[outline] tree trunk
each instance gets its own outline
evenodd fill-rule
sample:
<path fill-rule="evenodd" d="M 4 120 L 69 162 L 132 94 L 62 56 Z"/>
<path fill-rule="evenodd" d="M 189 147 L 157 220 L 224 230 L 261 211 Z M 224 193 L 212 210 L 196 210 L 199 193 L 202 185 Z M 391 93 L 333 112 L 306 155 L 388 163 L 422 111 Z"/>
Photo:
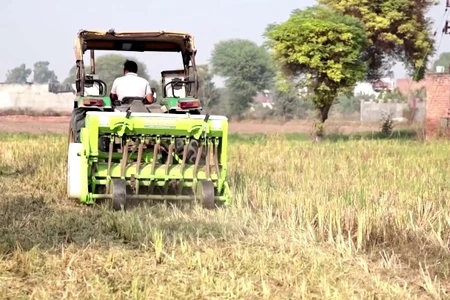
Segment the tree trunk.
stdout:
<path fill-rule="evenodd" d="M 331 105 L 326 105 L 322 107 L 317 109 L 317 119 L 315 123 L 315 136 L 314 138 L 316 142 L 319 142 L 323 140 L 324 134 L 324 124 L 325 122 L 328 118 L 329 111 L 331 107 Z"/>

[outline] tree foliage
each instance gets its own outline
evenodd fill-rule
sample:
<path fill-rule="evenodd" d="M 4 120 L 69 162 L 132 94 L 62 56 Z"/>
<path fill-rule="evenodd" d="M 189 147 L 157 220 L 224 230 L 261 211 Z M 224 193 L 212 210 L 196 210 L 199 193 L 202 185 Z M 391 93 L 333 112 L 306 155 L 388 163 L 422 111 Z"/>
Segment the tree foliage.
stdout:
<path fill-rule="evenodd" d="M 220 97 L 220 93 L 212 80 L 214 75 L 209 71 L 209 66 L 205 64 L 206 65 L 199 65 L 197 66 L 199 86 L 198 93 L 199 98 L 202 102 L 203 107 L 208 111 L 215 105 L 216 105 Z"/>
<path fill-rule="evenodd" d="M 58 80 L 56 75 L 54 71 L 53 70 L 49 70 L 49 64 L 51 64 L 47 61 L 39 61 L 34 64 L 33 75 L 33 82 L 36 83 L 41 84 L 54 83 L 58 83 Z"/>
<path fill-rule="evenodd" d="M 269 88 L 272 84 L 274 73 L 273 64 L 269 53 L 262 47 L 251 41 L 242 39 L 231 39 L 217 43 L 213 50 L 211 60 L 213 73 L 226 78 L 226 86 L 230 93 L 229 103 L 231 112 L 236 115 L 241 115 L 249 106 L 257 92 Z"/>
<path fill-rule="evenodd" d="M 434 44 L 431 32 L 431 20 L 425 16 L 427 10 L 437 1 L 431 0 L 396 0 L 374 1 L 346 0 L 319 0 L 318 2 L 327 6 L 338 12 L 344 13 L 358 18 L 364 23 L 366 34 L 368 38 L 368 46 L 364 53 L 364 58 L 368 63 L 368 68 L 367 79 L 379 79 L 391 66 L 394 61 L 402 62 L 408 72 L 415 80 L 423 79 L 429 57 L 434 54 Z"/>
<path fill-rule="evenodd" d="M 434 63 L 432 67 L 433 69 L 433 71 L 435 71 L 437 66 L 441 66 L 444 67 L 444 72 L 448 73 L 449 72 L 450 62 L 450 52 L 442 52 Z"/>
<path fill-rule="evenodd" d="M 303 118 L 307 117 L 310 108 L 313 108 L 310 102 L 307 102 L 300 98 L 298 89 L 292 84 L 282 87 L 278 86 L 275 90 L 274 95 L 276 100 L 274 104 L 275 114 L 284 118 L 285 121 L 287 121 L 298 118 Z"/>
<path fill-rule="evenodd" d="M 151 88 L 155 88 L 156 90 L 156 96 L 157 98 L 161 98 L 162 96 L 162 89 L 161 82 L 150 78 L 149 81 L 149 85 L 150 83 Z"/>
<path fill-rule="evenodd" d="M 361 57 L 367 42 L 363 26 L 356 18 L 336 13 L 325 7 L 317 6 L 301 10 L 294 10 L 287 21 L 277 25 L 273 24 L 268 27 L 265 34 L 268 39 L 268 45 L 273 51 L 273 57 L 285 75 L 291 78 L 301 78 L 302 85 L 308 89 L 311 99 L 318 110 L 319 123 L 316 134 L 321 137 L 323 123 L 328 117 L 328 113 L 331 106 L 338 94 L 354 86 L 356 82 L 365 76 L 366 67 Z"/>
<path fill-rule="evenodd" d="M 26 68 L 26 64 L 21 64 L 21 65 L 6 72 L 6 83 L 17 84 L 23 84 L 27 83 L 27 78 L 31 75 L 32 71 L 30 68 Z"/>

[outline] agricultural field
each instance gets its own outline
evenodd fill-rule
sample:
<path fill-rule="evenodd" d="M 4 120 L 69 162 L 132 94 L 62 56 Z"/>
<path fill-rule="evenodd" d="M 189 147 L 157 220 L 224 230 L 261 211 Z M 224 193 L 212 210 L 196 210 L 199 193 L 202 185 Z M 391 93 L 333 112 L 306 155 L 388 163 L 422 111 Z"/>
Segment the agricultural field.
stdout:
<path fill-rule="evenodd" d="M 229 175 L 234 199 L 233 206 L 213 211 L 197 209 L 189 211 L 173 207 L 144 207 L 124 212 L 113 212 L 104 207 L 86 207 L 66 198 L 66 128 L 46 133 L 23 133 L 14 126 L 0 134 L 0 295 L 3 299 L 446 299 L 450 292 L 450 222 L 449 143 L 444 141 L 425 143 L 415 136 L 415 131 L 394 133 L 389 139 L 378 138 L 377 134 L 333 135 L 322 143 L 313 145 L 306 135 L 270 132 L 266 134 L 245 135 L 235 130 L 230 141 Z"/>

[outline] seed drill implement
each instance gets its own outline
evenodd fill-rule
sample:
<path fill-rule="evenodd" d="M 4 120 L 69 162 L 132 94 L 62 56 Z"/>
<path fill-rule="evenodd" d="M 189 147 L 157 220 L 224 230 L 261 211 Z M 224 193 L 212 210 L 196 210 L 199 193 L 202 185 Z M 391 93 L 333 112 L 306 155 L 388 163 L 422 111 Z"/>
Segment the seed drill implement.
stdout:
<path fill-rule="evenodd" d="M 77 95 L 75 100 L 69 132 L 67 184 L 68 196 L 87 204 L 92 204 L 99 200 L 112 200 L 112 207 L 117 210 L 126 208 L 130 202 L 138 201 L 189 202 L 198 203 L 207 209 L 231 202 L 231 194 L 227 179 L 227 165 L 228 121 L 225 116 L 203 114 L 200 100 L 197 95 L 198 81 L 195 63 L 195 50 L 192 36 L 186 33 L 162 32 L 116 32 L 112 30 L 106 32 L 82 31 L 78 35 L 75 45 L 77 72 L 75 87 Z M 184 70 L 162 71 L 162 98 L 153 103 L 147 103 L 145 98 L 125 98 L 120 101 L 113 101 L 106 93 L 108 86 L 95 75 L 95 61 L 94 50 L 141 51 L 162 51 L 181 52 Z M 90 49 L 91 74 L 85 74 L 83 54 Z"/>

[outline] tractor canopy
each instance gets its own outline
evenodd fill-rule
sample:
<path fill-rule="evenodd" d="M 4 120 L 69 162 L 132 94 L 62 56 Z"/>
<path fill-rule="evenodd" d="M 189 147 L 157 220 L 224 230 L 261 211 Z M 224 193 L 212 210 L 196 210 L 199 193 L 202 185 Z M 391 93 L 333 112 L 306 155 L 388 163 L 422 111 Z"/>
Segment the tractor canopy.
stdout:
<path fill-rule="evenodd" d="M 115 32 L 114 30 L 104 31 L 94 31 L 80 30 L 75 41 L 75 54 L 76 60 L 81 60 L 86 50 L 101 50 L 118 51 L 157 52 L 182 52 L 183 56 L 189 56 L 196 53 L 193 36 L 188 33 L 180 32 L 153 31 L 143 32 Z"/>
<path fill-rule="evenodd" d="M 96 75 L 95 50 L 114 51 L 155 52 L 174 52 L 181 53 L 183 68 L 177 71 L 177 78 L 165 77 L 165 73 L 163 71 L 163 97 L 160 102 L 163 111 L 175 113 L 198 113 L 202 108 L 198 99 L 198 76 L 195 63 L 196 50 L 194 44 L 194 39 L 191 34 L 184 32 L 158 31 L 138 31 L 128 32 L 111 29 L 107 31 L 81 30 L 78 32 L 74 47 L 77 70 L 75 82 L 75 89 L 79 98 L 73 107 L 88 106 L 93 109 L 91 97 L 104 97 L 103 103 L 94 98 L 99 107 L 111 107 L 111 101 L 106 94 L 109 87 Z M 88 49 L 90 53 L 90 72 L 86 73 L 83 56 Z M 85 105 L 86 95 L 91 102 Z"/>

